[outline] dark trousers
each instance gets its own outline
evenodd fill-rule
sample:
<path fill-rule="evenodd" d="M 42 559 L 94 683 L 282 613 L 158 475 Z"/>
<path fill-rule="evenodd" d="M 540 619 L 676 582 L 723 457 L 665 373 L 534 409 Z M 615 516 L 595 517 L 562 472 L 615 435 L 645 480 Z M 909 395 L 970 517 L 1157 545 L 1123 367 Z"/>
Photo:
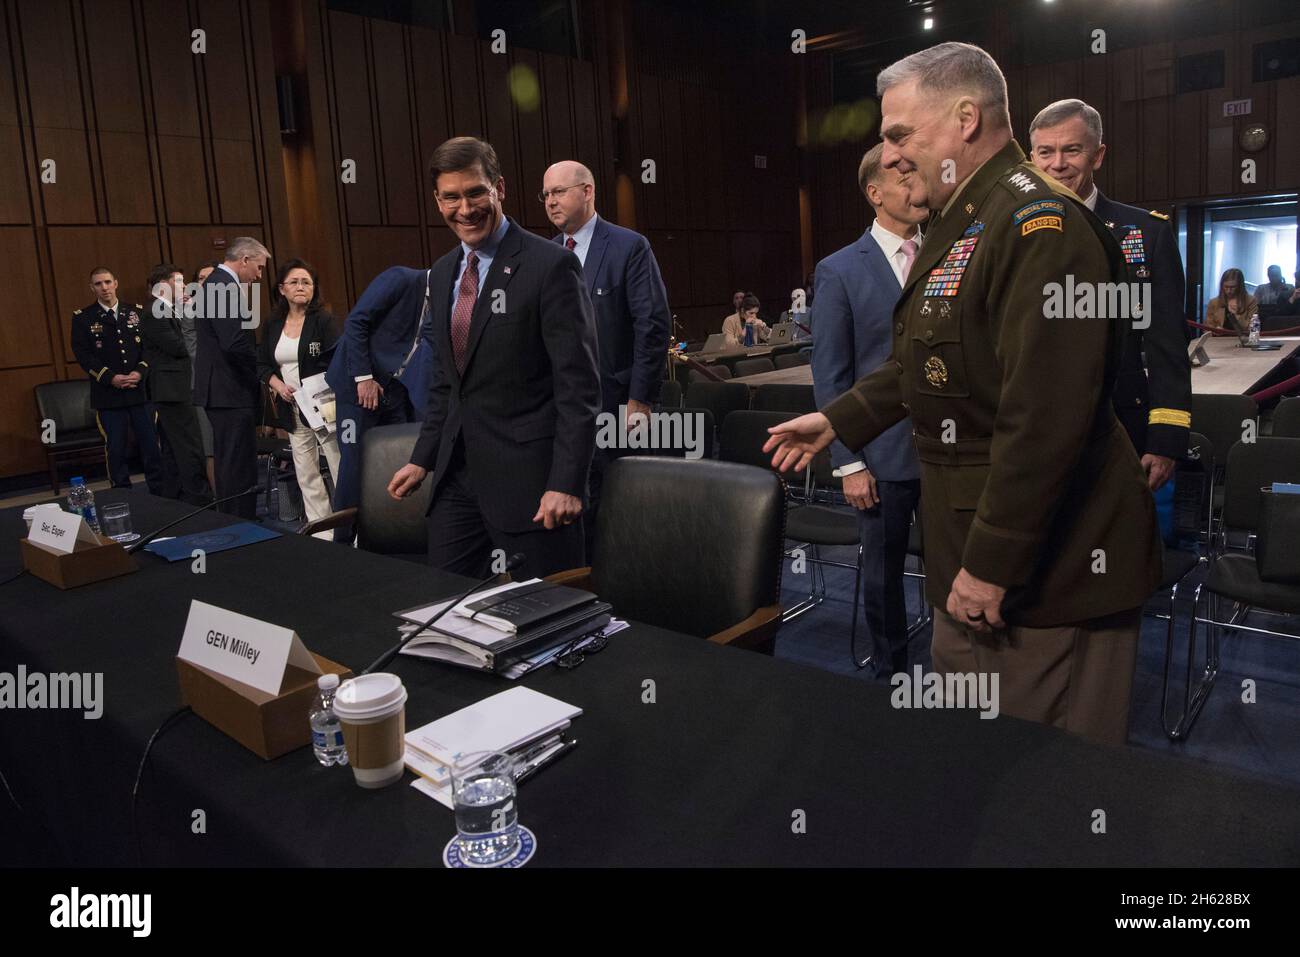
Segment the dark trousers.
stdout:
<path fill-rule="evenodd" d="M 257 455 L 255 437 L 254 408 L 214 408 L 210 407 L 206 409 L 213 430 L 215 490 L 217 499 L 235 494 L 244 489 L 252 489 L 248 494 L 217 507 L 220 511 L 250 520 L 256 519 Z"/>
<path fill-rule="evenodd" d="M 398 380 L 390 380 L 376 410 L 366 410 L 357 405 L 340 401 L 336 405 L 337 436 L 340 450 L 339 473 L 334 480 L 333 507 L 336 512 L 360 504 L 361 442 L 366 429 L 378 426 L 411 422 L 414 418 L 414 411 L 406 390 Z M 336 542 L 351 542 L 356 532 L 350 524 L 335 529 L 334 538 Z M 346 428 L 348 422 L 354 423 L 351 429 Z"/>
<path fill-rule="evenodd" d="M 163 470 L 162 496 L 169 498 L 179 498 L 193 505 L 200 505 L 212 500 L 212 491 L 206 474 L 206 461 L 198 419 L 193 405 L 189 401 L 156 402 L 158 430 L 162 448 Z"/>
<path fill-rule="evenodd" d="M 127 461 L 130 432 L 134 432 L 140 452 L 148 489 L 152 495 L 161 495 L 163 488 L 162 463 L 156 434 L 152 406 L 143 403 L 123 408 L 96 410 L 100 430 L 105 439 L 107 467 L 112 488 L 131 488 L 130 470 Z"/>
<path fill-rule="evenodd" d="M 582 518 L 570 525 L 547 530 L 512 533 L 493 528 L 482 515 L 469 472 L 458 449 L 452 467 L 437 491 L 428 519 L 430 565 L 477 579 L 486 577 L 492 569 L 494 549 L 507 558 L 517 552 L 525 554 L 524 564 L 512 573 L 515 580 L 539 578 L 556 572 L 584 566 L 584 539 Z"/>
<path fill-rule="evenodd" d="M 878 677 L 887 677 L 910 666 L 907 630 L 907 614 L 904 589 L 904 574 L 911 518 L 919 500 L 920 480 L 898 482 L 877 480 L 878 504 L 873 508 L 859 511 L 860 538 L 863 548 L 862 592 L 864 621 L 874 674 Z M 923 642 L 919 642 L 911 657 L 922 650 Z"/>
<path fill-rule="evenodd" d="M 628 453 L 623 450 L 597 448 L 594 454 L 588 480 L 588 501 L 583 513 L 587 564 L 595 564 L 595 541 L 597 513 L 600 505 L 605 475 L 606 471 L 619 456 Z"/>

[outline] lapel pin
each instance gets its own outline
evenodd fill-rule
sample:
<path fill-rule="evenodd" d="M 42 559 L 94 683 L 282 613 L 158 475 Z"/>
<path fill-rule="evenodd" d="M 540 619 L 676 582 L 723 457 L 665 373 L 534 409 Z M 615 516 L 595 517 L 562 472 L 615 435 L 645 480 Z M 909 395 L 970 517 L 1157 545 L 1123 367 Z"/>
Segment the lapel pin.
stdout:
<path fill-rule="evenodd" d="M 511 274 L 512 270 L 510 266 L 505 266 L 503 269 L 504 274 L 509 275 Z"/>

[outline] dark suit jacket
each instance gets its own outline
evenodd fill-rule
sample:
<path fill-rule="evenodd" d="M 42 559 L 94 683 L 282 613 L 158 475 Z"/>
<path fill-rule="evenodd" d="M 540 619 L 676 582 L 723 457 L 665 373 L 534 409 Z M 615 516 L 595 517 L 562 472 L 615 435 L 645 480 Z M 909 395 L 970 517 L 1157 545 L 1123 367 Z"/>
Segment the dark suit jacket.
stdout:
<path fill-rule="evenodd" d="M 664 373 L 672 320 L 667 294 L 658 265 L 646 237 L 597 217 L 583 269 L 597 324 L 603 411 L 613 412 L 630 398 L 652 405 L 657 397 Z M 552 240 L 563 246 L 563 234 Z"/>
<path fill-rule="evenodd" d="M 531 520 L 545 490 L 584 497 L 593 450 L 600 397 L 596 328 L 579 261 L 573 253 L 524 230 L 511 220 L 481 287 L 472 316 L 464 374 L 457 372 L 450 337 L 451 291 L 463 252 L 459 245 L 433 265 L 428 333 L 435 343 L 427 415 L 410 461 L 430 470 L 435 500 L 458 440 L 463 441 L 466 460 L 483 515 L 492 526 L 510 533 L 537 530 Z M 494 303 L 503 306 L 504 312 L 493 313 Z"/>
<path fill-rule="evenodd" d="M 149 398 L 158 402 L 191 402 L 193 366 L 185 343 L 180 319 L 173 314 L 171 305 L 165 301 L 151 298 L 146 304 L 141 323 L 144 356 L 152 372 L 148 380 Z"/>
<path fill-rule="evenodd" d="M 1135 232 L 1125 250 L 1130 283 L 1151 283 L 1150 325 L 1146 329 L 1130 328 L 1113 396 L 1116 413 L 1131 438 L 1139 456 L 1147 452 L 1177 459 L 1185 457 L 1188 446 L 1191 390 L 1184 317 L 1185 281 L 1177 244 L 1169 221 L 1161 215 L 1109 200 L 1099 191 L 1094 211 L 1121 244 Z"/>
<path fill-rule="evenodd" d="M 888 361 L 893 351 L 892 315 L 902 289 L 884 254 L 868 229 L 855 243 L 832 254 L 817 264 L 814 283 L 815 290 L 817 334 L 812 359 L 815 399 L 820 408 L 849 390 L 854 383 Z M 909 418 L 890 426 L 855 455 L 837 440 L 831 445 L 832 463 L 838 468 L 857 460 L 864 461 L 877 479 L 888 481 L 910 481 L 920 477 Z"/>
<path fill-rule="evenodd" d="M 96 302 L 75 312 L 72 320 L 71 343 L 75 357 L 91 379 L 91 407 L 97 410 L 123 408 L 142 404 L 147 401 L 147 385 L 150 369 L 143 350 L 141 330 L 143 306 L 120 302 L 113 318 Z M 113 376 L 139 372 L 143 380 L 134 389 L 116 389 L 111 384 Z"/>
<path fill-rule="evenodd" d="M 327 380 L 339 400 L 356 404 L 356 376 L 371 375 L 386 389 L 391 376 L 401 365 L 415 340 L 423 306 L 427 270 L 397 266 L 386 270 L 370 283 L 346 318 L 342 338 L 336 349 L 327 374 Z M 427 379 L 430 356 L 417 352 L 401 376 L 418 410 L 422 404 L 428 385 Z"/>
<path fill-rule="evenodd" d="M 222 267 L 212 272 L 200 288 L 195 321 L 196 351 L 193 403 L 206 408 L 259 408 L 261 397 L 257 376 L 257 351 L 253 331 L 242 327 L 239 283 Z"/>
<path fill-rule="evenodd" d="M 309 310 L 305 318 L 298 343 L 297 361 L 300 381 L 326 371 L 338 340 L 336 318 L 326 310 L 318 308 Z M 272 375 L 280 376 L 279 365 L 275 358 L 275 349 L 284 329 L 287 317 L 274 317 L 265 325 L 258 349 L 257 373 L 259 382 L 267 386 Z M 277 397 L 274 404 L 278 426 L 292 433 L 295 427 L 296 403 L 286 403 Z"/>

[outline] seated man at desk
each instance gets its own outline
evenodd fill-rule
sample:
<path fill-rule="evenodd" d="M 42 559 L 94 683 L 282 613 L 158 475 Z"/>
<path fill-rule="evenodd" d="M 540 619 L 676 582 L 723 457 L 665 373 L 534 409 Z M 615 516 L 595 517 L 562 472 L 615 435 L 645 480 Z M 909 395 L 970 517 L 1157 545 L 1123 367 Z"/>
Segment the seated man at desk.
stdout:
<path fill-rule="evenodd" d="M 750 292 L 744 298 L 739 308 L 738 313 L 728 317 L 724 322 L 722 331 L 729 345 L 741 347 L 760 344 L 768 339 L 771 330 L 758 316 L 760 301 Z"/>

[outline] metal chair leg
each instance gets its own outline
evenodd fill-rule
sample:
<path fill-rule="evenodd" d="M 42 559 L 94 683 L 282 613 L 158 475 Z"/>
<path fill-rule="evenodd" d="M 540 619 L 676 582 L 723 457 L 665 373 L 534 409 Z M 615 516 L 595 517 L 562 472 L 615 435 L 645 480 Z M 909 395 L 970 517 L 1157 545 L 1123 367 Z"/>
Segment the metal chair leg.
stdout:
<path fill-rule="evenodd" d="M 1171 596 L 1171 615 L 1167 633 L 1164 684 L 1162 691 L 1162 723 L 1166 736 L 1172 741 L 1185 741 L 1209 697 L 1217 677 L 1220 663 L 1219 656 L 1218 621 L 1212 613 L 1206 622 L 1206 665 L 1193 691 L 1192 672 L 1197 631 L 1200 623 L 1198 613 L 1203 584 L 1197 586 L 1193 597 L 1188 637 L 1187 658 L 1184 677 L 1183 708 L 1172 730 L 1169 726 L 1166 708 L 1168 673 L 1172 658 L 1173 600 Z"/>

